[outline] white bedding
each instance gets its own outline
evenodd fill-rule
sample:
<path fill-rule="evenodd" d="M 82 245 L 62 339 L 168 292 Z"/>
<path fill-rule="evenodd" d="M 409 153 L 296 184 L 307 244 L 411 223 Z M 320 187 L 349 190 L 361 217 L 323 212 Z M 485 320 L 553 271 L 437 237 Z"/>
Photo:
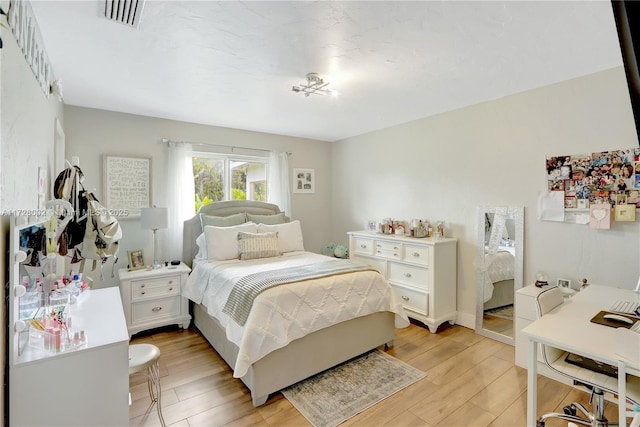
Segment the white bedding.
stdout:
<path fill-rule="evenodd" d="M 208 314 L 215 317 L 226 330 L 227 339 L 239 347 L 239 353 L 234 370 L 234 377 L 240 378 L 245 375 L 250 365 L 276 349 L 286 346 L 289 342 L 313 332 L 343 321 L 381 311 L 390 311 L 396 314 L 396 327 L 407 327 L 409 321 L 400 303 L 384 278 L 376 271 L 369 271 L 339 275 L 278 286 L 261 293 L 256 299 L 245 326 L 240 326 L 222 311 L 235 281 L 246 275 L 260 271 L 289 267 L 327 260 L 327 256 L 306 252 L 290 252 L 278 257 L 246 261 L 234 260 L 196 263 L 181 294 L 196 303 L 201 303 L 207 308 Z"/>
<path fill-rule="evenodd" d="M 500 281 L 513 279 L 514 277 L 515 256 L 509 251 L 499 250 L 493 257 L 489 254 L 485 254 L 485 271 L 484 302 L 489 301 L 492 297 L 494 288 L 493 284 Z"/>

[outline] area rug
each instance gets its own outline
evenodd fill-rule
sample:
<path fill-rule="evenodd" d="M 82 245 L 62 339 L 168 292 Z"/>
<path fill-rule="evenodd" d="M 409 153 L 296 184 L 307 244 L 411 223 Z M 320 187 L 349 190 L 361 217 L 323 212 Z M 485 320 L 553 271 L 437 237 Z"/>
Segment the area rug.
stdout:
<path fill-rule="evenodd" d="M 493 309 L 487 310 L 486 309 L 485 314 L 489 314 L 500 318 L 509 320 L 513 320 L 513 305 L 507 305 L 509 306 L 505 306 Z"/>
<path fill-rule="evenodd" d="M 281 393 L 316 427 L 334 427 L 408 386 L 425 377 L 425 373 L 379 350 L 373 350 L 360 356 L 284 389 Z"/>

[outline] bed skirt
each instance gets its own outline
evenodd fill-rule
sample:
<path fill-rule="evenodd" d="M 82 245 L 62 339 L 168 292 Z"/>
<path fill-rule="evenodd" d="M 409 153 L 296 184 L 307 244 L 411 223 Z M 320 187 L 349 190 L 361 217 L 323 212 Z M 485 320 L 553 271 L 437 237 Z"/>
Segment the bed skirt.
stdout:
<path fill-rule="evenodd" d="M 391 312 L 379 312 L 346 321 L 317 331 L 293 341 L 285 347 L 274 351 L 253 364 L 241 379 L 251 392 L 254 407 L 265 403 L 270 394 L 359 355 L 378 346 L 393 344 L 395 314 Z M 238 353 L 238 346 L 227 340 L 225 332 L 216 319 L 208 315 L 205 307 L 199 304 L 193 304 L 194 324 L 229 366 L 233 369 Z"/>

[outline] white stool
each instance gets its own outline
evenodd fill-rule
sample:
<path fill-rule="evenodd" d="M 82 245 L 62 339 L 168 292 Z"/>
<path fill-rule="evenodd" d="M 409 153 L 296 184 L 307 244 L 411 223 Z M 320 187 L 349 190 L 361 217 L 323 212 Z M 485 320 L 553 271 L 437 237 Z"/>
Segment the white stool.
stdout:
<path fill-rule="evenodd" d="M 159 348 L 151 344 L 134 344 L 129 346 L 129 375 L 139 374 L 147 376 L 149 393 L 152 402 L 146 412 L 147 415 L 155 403 L 157 406 L 157 410 L 161 425 L 165 427 L 165 423 L 161 411 L 161 390 L 159 368 L 158 361 L 160 357 L 160 352 Z"/>

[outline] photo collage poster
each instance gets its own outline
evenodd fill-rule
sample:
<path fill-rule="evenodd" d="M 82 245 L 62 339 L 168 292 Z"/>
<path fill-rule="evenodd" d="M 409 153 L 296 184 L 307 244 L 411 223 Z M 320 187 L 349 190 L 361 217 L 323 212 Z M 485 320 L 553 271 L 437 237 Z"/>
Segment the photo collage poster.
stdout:
<path fill-rule="evenodd" d="M 548 185 L 549 191 L 564 191 L 564 209 L 587 209 L 593 204 L 601 204 L 608 203 L 612 206 L 621 205 L 633 205 L 640 209 L 640 148 L 629 148 L 620 150 L 587 154 L 547 157 L 546 162 Z"/>

